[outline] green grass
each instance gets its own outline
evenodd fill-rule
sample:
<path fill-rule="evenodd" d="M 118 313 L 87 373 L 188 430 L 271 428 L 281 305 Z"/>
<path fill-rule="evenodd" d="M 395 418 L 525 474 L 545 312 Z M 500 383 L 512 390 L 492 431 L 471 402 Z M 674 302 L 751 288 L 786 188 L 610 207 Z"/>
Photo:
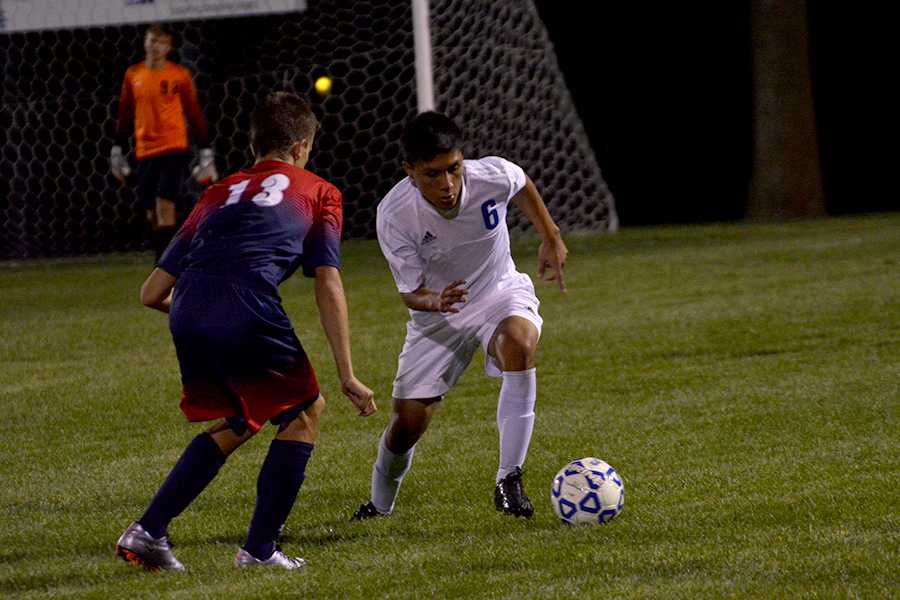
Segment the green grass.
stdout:
<path fill-rule="evenodd" d="M 609 237 L 571 237 L 567 296 L 538 283 L 545 325 L 539 352 L 538 416 L 525 481 L 538 510 L 528 522 L 497 516 L 491 504 L 497 450 L 494 420 L 498 383 L 483 376 L 478 358 L 445 402 L 420 447 L 392 518 L 352 525 L 346 518 L 366 495 L 376 441 L 388 418 L 390 385 L 404 330 L 405 313 L 374 242 L 346 243 L 344 275 L 351 311 L 357 374 L 376 390 L 382 411 L 370 419 L 359 419 L 339 393 L 307 280 L 295 278 L 281 288 L 289 311 L 318 371 L 329 405 L 320 440 L 288 527 L 285 549 L 311 561 L 305 573 L 237 572 L 230 564 L 252 511 L 256 473 L 272 434 L 268 429 L 233 456 L 210 488 L 171 526 L 178 556 L 189 568 L 187 575 L 149 575 L 112 559 L 113 543 L 123 528 L 140 513 L 198 426 L 186 424 L 177 407 L 180 384 L 164 316 L 140 307 L 136 293 L 149 268 L 147 255 L 0 264 L 0 597 L 249 597 L 376 598 L 725 597 L 887 597 L 900 595 L 900 214 L 771 225 L 735 225 L 634 229 Z M 564 463 L 593 454 L 617 466 L 627 489 L 626 511 L 608 527 L 567 529 L 553 518 L 548 499 L 551 477 Z M 520 269 L 534 272 L 535 242 L 523 239 L 514 249 Z"/>

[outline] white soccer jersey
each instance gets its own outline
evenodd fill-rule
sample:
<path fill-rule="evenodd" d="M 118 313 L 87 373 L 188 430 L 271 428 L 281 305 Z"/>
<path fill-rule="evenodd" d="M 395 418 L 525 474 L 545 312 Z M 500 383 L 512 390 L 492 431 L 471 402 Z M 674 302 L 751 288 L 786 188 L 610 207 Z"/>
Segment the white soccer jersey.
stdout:
<path fill-rule="evenodd" d="M 505 278 L 517 275 L 510 251 L 506 218 L 509 201 L 526 185 L 525 173 L 520 167 L 500 157 L 486 157 L 476 160 L 465 160 L 459 211 L 454 218 L 445 218 L 425 199 L 409 177 L 396 184 L 377 207 L 377 236 L 382 251 L 388 262 L 398 289 L 402 293 L 412 292 L 422 286 L 439 292 L 454 280 L 465 279 L 469 292 L 469 304 L 475 303 Z"/>

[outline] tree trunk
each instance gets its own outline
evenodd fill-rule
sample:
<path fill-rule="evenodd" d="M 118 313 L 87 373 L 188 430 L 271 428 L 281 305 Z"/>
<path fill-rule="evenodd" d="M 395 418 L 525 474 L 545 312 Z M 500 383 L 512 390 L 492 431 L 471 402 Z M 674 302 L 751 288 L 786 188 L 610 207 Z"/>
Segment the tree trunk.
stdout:
<path fill-rule="evenodd" d="M 745 218 L 758 221 L 809 216 L 820 216 L 826 214 L 815 122 L 809 61 L 809 32 L 806 0 L 751 0 L 751 26 L 754 81 L 754 167 Z"/>

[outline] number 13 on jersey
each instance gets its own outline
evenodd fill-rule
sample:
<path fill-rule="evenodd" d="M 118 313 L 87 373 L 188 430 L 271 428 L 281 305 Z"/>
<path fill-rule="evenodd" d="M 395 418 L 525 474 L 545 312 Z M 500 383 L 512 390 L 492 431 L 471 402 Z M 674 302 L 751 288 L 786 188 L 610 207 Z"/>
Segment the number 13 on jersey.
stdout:
<path fill-rule="evenodd" d="M 290 181 L 288 177 L 281 173 L 277 173 L 265 178 L 261 184 L 263 191 L 253 196 L 250 201 L 262 207 L 271 207 L 280 203 L 283 198 L 283 191 L 287 189 L 290 185 Z M 229 186 L 230 195 L 222 207 L 238 203 L 252 180 L 250 179 L 245 179 Z"/>

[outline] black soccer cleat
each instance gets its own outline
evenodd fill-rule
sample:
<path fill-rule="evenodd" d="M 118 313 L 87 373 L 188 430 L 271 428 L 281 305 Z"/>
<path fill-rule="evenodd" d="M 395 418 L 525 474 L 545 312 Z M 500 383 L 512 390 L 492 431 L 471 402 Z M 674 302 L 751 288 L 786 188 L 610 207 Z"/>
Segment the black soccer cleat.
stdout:
<path fill-rule="evenodd" d="M 368 501 L 367 503 L 361 505 L 351 518 L 351 521 L 359 521 L 382 517 L 387 515 L 378 511 L 372 502 Z"/>
<path fill-rule="evenodd" d="M 530 518 L 534 512 L 534 508 L 532 503 L 525 493 L 522 483 L 522 473 L 520 468 L 516 467 L 514 471 L 509 474 L 496 485 L 494 499 L 496 509 L 505 514 Z"/>

